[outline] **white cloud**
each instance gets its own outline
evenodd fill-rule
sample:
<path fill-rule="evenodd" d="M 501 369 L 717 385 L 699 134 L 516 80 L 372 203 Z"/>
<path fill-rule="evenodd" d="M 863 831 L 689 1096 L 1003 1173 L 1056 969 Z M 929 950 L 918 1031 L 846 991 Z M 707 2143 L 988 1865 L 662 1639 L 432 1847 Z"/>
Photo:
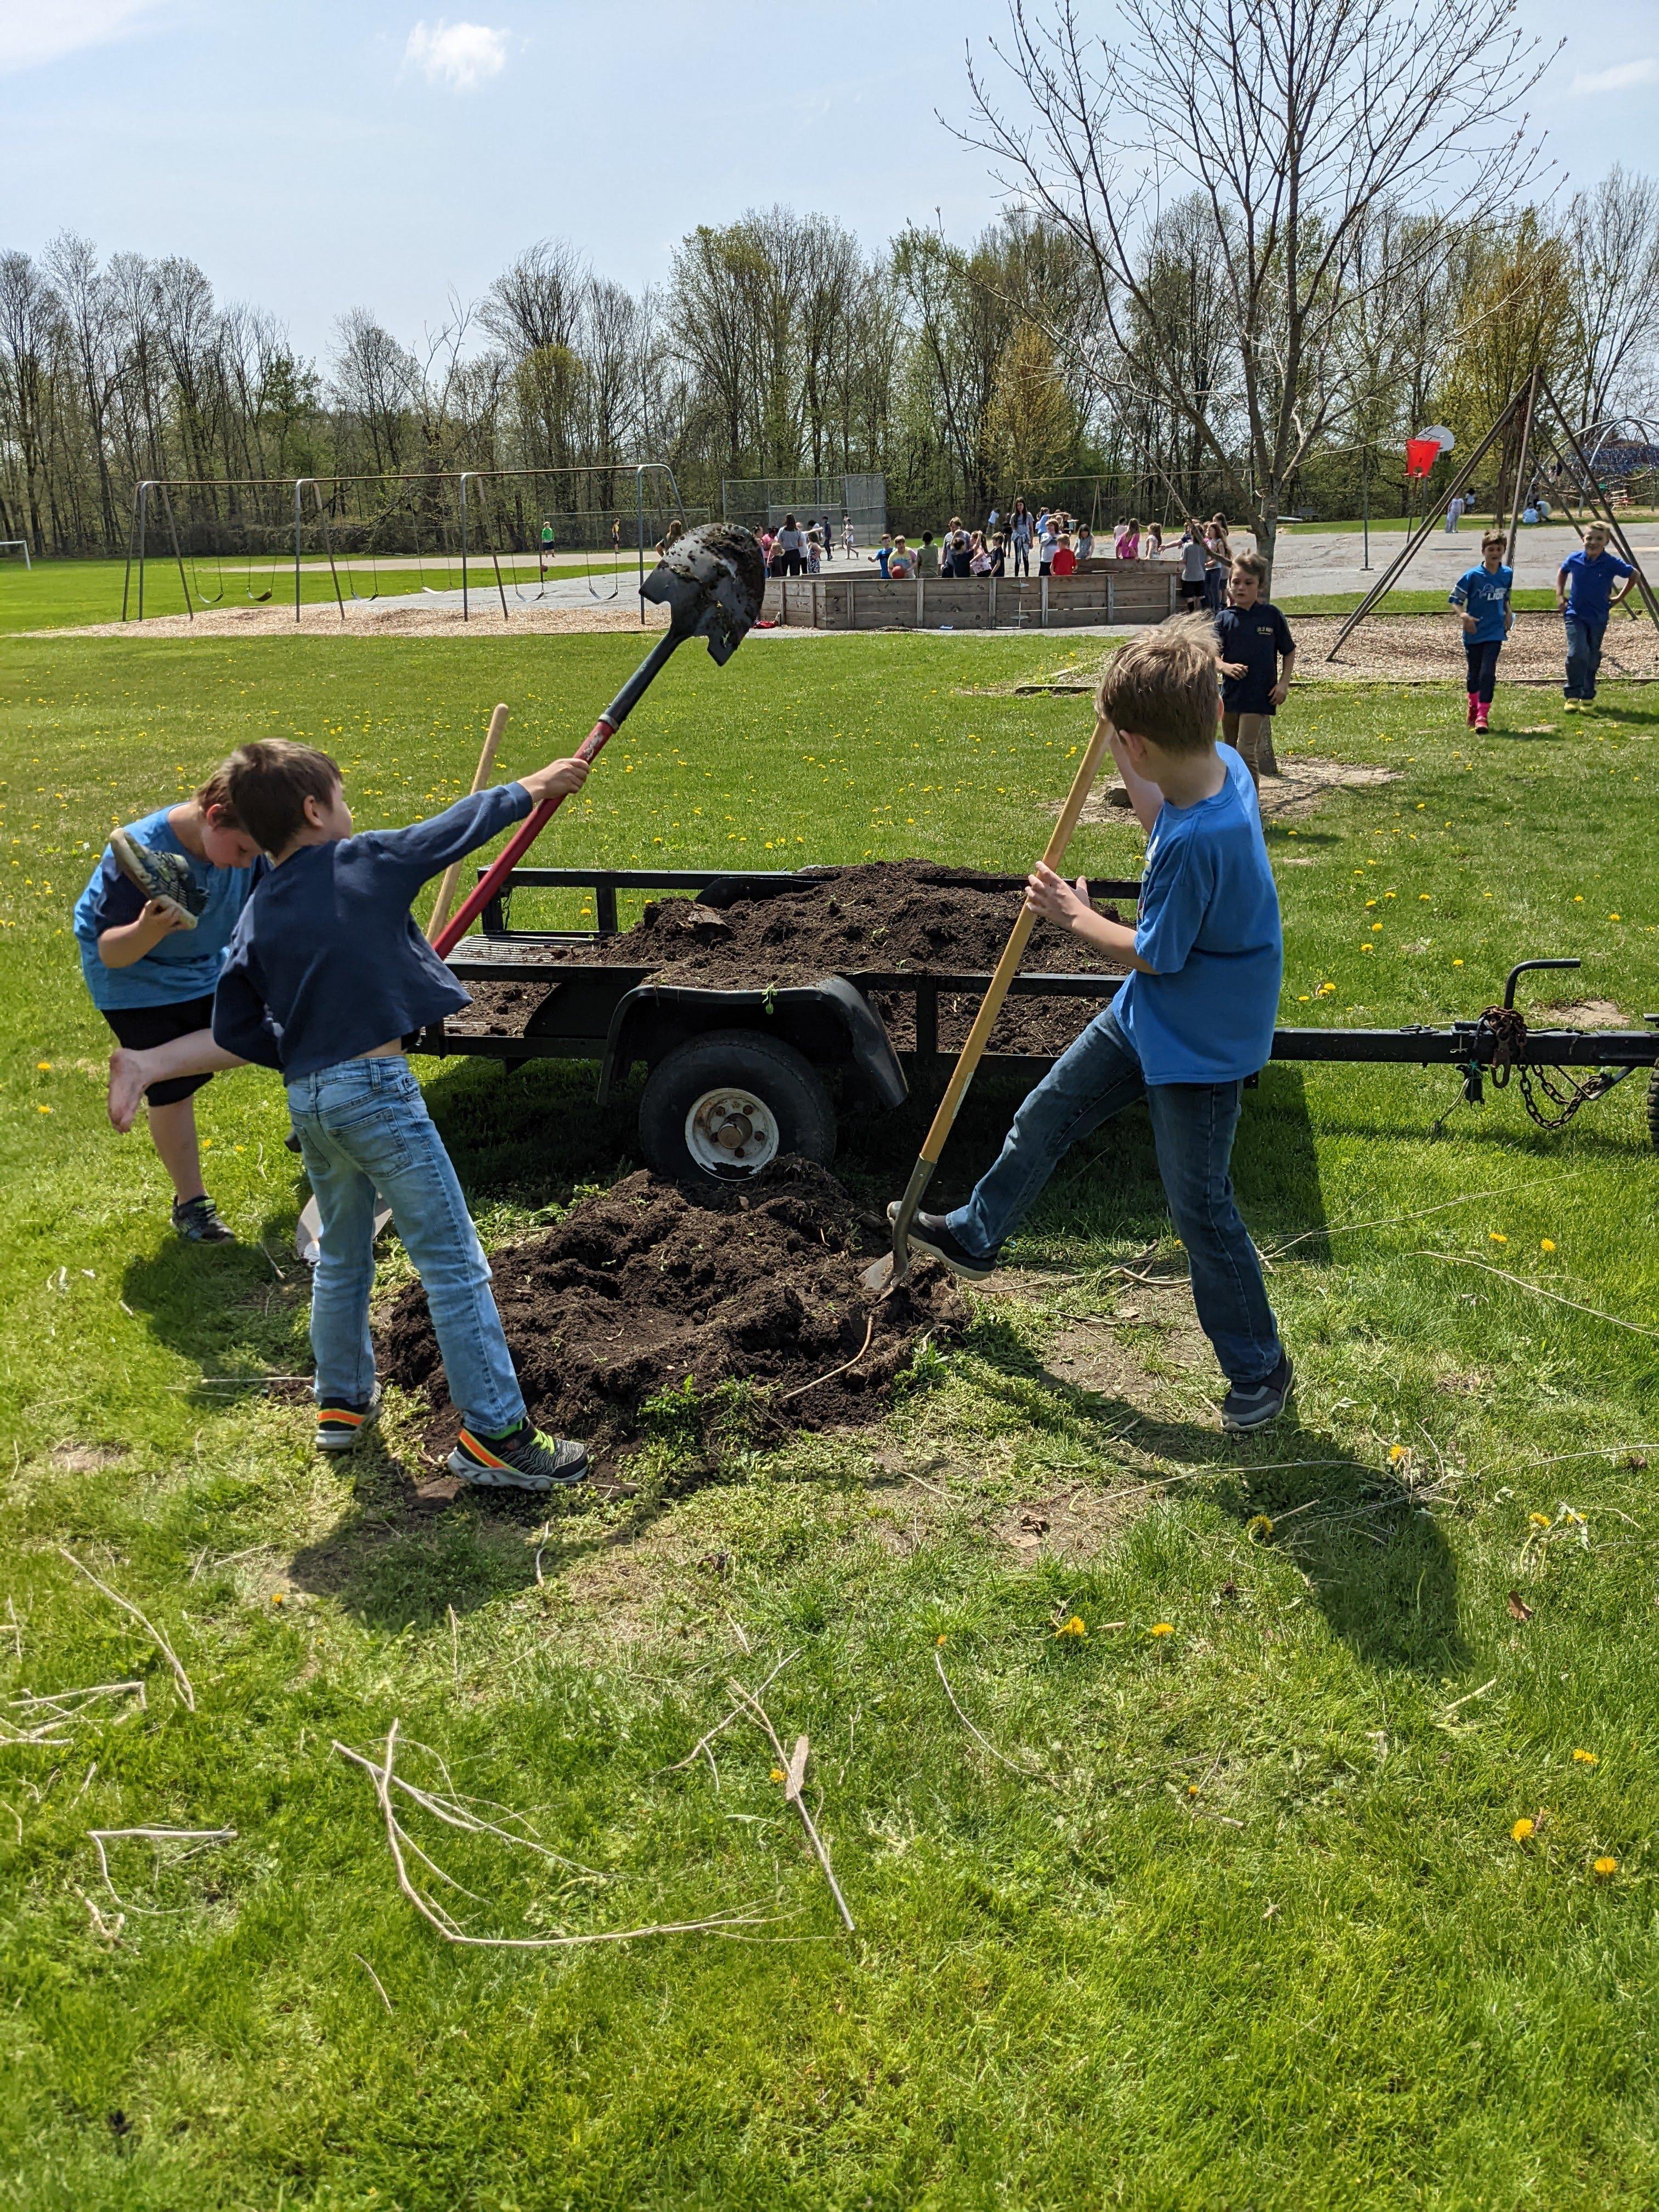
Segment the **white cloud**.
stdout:
<path fill-rule="evenodd" d="M 1570 90 L 1579 96 L 1612 93 L 1659 82 L 1659 58 L 1644 58 L 1591 73 L 1576 74 Z"/>
<path fill-rule="evenodd" d="M 470 21 L 448 24 L 441 18 L 431 27 L 422 19 L 410 33 L 404 60 L 420 69 L 430 83 L 446 85 L 457 91 L 471 91 L 500 74 L 507 64 L 507 32 Z"/>
<path fill-rule="evenodd" d="M 52 0 L 45 6 L 38 0 L 0 0 L 0 75 L 53 62 L 77 51 L 106 45 L 141 27 L 169 3 L 169 0 Z"/>

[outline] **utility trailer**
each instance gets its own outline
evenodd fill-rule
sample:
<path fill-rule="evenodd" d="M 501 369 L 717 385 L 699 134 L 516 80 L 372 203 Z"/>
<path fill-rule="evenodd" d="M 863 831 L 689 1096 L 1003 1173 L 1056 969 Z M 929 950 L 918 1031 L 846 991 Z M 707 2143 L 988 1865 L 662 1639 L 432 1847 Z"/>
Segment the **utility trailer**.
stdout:
<path fill-rule="evenodd" d="M 781 1152 L 829 1161 L 836 1152 L 837 1101 L 892 1111 L 916 1088 L 927 1092 L 941 1085 L 956 1055 L 939 1045 L 940 1000 L 983 997 L 989 975 L 866 968 L 801 985 L 733 989 L 673 983 L 660 969 L 550 960 L 550 951 L 589 946 L 618 934 L 618 892 L 687 893 L 713 910 L 823 883 L 821 872 L 514 869 L 483 914 L 483 934 L 461 939 L 447 963 L 459 983 L 546 981 L 550 992 L 520 1036 L 466 1033 L 437 1024 L 416 1042 L 420 1053 L 484 1056 L 511 1064 L 551 1057 L 596 1060 L 601 1108 L 637 1063 L 648 1070 L 638 1113 L 641 1150 L 656 1173 L 673 1180 L 724 1182 L 756 1173 Z M 1273 1060 L 1447 1066 L 1462 1075 L 1462 1098 L 1479 1104 L 1487 1082 L 1503 1089 L 1516 1073 L 1528 1113 L 1543 1127 L 1556 1127 L 1638 1070 L 1649 1069 L 1648 1132 L 1659 1149 L 1659 1014 L 1641 1031 L 1531 1029 L 1514 1006 L 1517 981 L 1528 971 L 1577 968 L 1576 958 L 1520 961 L 1508 975 L 1502 1009 L 1443 1027 L 1417 1024 L 1395 1029 L 1289 1026 L 1274 1030 Z M 580 932 L 514 928 L 511 901 L 519 890 L 578 890 L 592 893 L 596 927 Z M 1076 998 L 1106 1005 L 1122 986 L 1121 975 L 1031 973 L 1016 975 L 1010 997 Z M 915 1000 L 914 1048 L 897 1051 L 874 1000 L 896 995 Z M 1052 1063 L 1049 1058 L 988 1052 L 980 1066 L 1035 1082 Z M 1112 879 L 1091 884 L 1097 898 L 1135 902 L 1138 882 Z M 991 877 L 987 887 L 1021 890 L 1024 876 Z"/>

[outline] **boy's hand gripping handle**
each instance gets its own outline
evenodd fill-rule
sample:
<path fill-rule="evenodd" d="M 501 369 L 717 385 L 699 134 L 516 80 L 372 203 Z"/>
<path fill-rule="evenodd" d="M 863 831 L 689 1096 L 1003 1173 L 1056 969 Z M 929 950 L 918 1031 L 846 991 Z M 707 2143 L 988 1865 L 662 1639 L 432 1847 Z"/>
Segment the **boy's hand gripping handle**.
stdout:
<path fill-rule="evenodd" d="M 445 927 L 432 939 L 433 950 L 443 958 L 465 933 L 480 911 L 494 898 L 503 881 L 533 843 L 562 802 L 555 797 L 538 805 L 514 833 L 506 847 Z M 641 665 L 596 723 L 574 757 L 591 765 L 683 639 L 671 630 Z"/>

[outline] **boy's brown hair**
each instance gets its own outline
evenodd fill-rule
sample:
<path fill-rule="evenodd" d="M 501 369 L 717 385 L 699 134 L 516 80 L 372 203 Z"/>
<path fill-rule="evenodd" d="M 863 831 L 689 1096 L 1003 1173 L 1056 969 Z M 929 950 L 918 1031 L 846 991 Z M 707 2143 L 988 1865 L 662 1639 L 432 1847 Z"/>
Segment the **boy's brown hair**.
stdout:
<path fill-rule="evenodd" d="M 1218 676 L 1218 643 L 1213 625 L 1206 616 L 1172 619 L 1133 638 L 1109 659 L 1096 695 L 1096 711 L 1121 732 L 1140 736 L 1171 753 L 1200 753 L 1214 744 L 1219 709 Z"/>
<path fill-rule="evenodd" d="M 1235 573 L 1241 568 L 1255 578 L 1260 589 L 1265 590 L 1269 578 L 1269 567 L 1266 557 L 1258 551 L 1246 550 L 1233 555 L 1231 567 Z"/>
<path fill-rule="evenodd" d="M 268 854 L 281 854 L 307 825 L 303 805 L 307 797 L 328 805 L 343 781 L 337 763 L 323 751 L 284 739 L 255 741 L 236 750 L 220 772 L 226 781 L 229 803 L 241 828 Z"/>
<path fill-rule="evenodd" d="M 216 815 L 215 827 L 224 830 L 246 832 L 246 825 L 238 815 L 231 799 L 228 771 L 228 762 L 220 764 L 193 793 L 194 801 L 204 815 Z"/>
<path fill-rule="evenodd" d="M 1508 540 L 1505 533 L 1493 530 L 1483 533 L 1480 542 L 1480 548 L 1483 554 L 1494 544 L 1501 550 L 1507 550 Z"/>

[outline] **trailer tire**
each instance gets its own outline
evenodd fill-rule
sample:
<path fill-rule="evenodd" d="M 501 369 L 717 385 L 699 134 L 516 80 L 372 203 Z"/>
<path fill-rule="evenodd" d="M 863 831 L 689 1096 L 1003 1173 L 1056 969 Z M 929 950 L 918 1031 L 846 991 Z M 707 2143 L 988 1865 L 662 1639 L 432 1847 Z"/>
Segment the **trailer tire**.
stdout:
<path fill-rule="evenodd" d="M 1659 1151 L 1659 1066 L 1656 1066 L 1650 1073 L 1647 1105 L 1647 1119 L 1650 1139 L 1656 1151 Z"/>
<path fill-rule="evenodd" d="M 639 1122 L 642 1151 L 655 1174 L 681 1184 L 717 1186 L 745 1180 L 782 1154 L 796 1154 L 827 1164 L 834 1157 L 836 1133 L 835 1108 L 821 1077 L 803 1054 L 781 1041 L 743 1029 L 696 1036 L 667 1054 L 651 1073 L 641 1100 Z"/>

